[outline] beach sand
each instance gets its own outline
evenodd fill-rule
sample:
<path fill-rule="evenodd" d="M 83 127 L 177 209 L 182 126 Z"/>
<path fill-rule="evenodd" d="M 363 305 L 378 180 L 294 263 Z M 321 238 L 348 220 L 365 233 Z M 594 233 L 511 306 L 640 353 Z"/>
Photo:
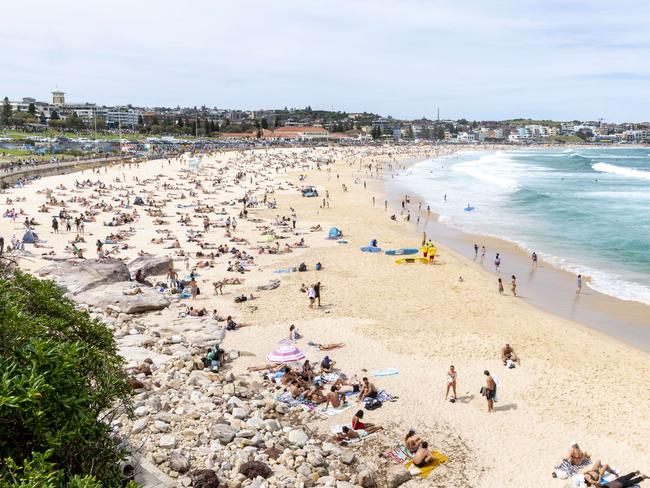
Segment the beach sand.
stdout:
<path fill-rule="evenodd" d="M 419 247 L 422 232 L 410 223 L 389 220 L 391 209 L 384 211 L 385 189 L 383 180 L 366 178 L 355 149 L 280 150 L 261 151 L 243 158 L 233 151 L 206 158 L 202 175 L 222 175 L 227 184 L 215 186 L 200 199 L 236 215 L 242 206 L 216 203 L 241 198 L 246 188 L 254 189 L 259 201 L 265 187 L 277 188 L 269 197 L 277 199 L 278 209 L 251 208 L 248 217 L 271 220 L 297 212 L 297 234 L 286 240 L 292 244 L 303 236 L 308 247 L 285 254 L 254 254 L 256 264 L 243 285 L 226 287 L 226 295 L 213 296 L 210 283 L 231 274 L 225 272 L 226 255 L 214 260 L 215 267 L 198 271 L 202 293 L 193 304 L 254 325 L 227 334 L 223 346 L 243 351 L 232 367 L 235 372 L 244 372 L 248 365 L 265 364 L 265 355 L 287 337 L 289 325 L 294 323 L 305 337 L 297 343 L 311 360 L 320 362 L 324 354 L 306 343 L 344 342 L 346 347 L 328 353 L 344 372 L 361 376 L 388 368 L 399 368 L 399 375 L 374 378 L 375 385 L 400 398 L 366 414 L 366 421 L 390 426 L 402 435 L 386 442 L 399 441 L 411 426 L 434 448 L 450 456 L 450 461 L 420 484 L 434 486 L 509 487 L 568 486 L 570 482 L 552 479 L 551 472 L 575 441 L 594 457 L 624 470 L 650 471 L 650 426 L 650 355 L 576 323 L 541 311 L 519 299 L 497 294 L 494 277 L 457 253 L 438 244 L 439 253 L 433 265 L 399 265 L 382 253 L 363 253 L 358 249 L 376 238 L 382 248 Z M 35 192 L 64 183 L 69 190 L 54 191 L 62 196 L 91 195 L 91 188 L 72 193 L 74 179 L 101 179 L 106 183 L 124 174 L 129 185 L 135 187 L 133 176 L 153 179 L 145 185 L 153 197 L 162 199 L 164 192 L 155 186 L 154 175 L 167 175 L 178 184 L 188 186 L 178 169 L 182 164 L 157 161 L 131 168 L 125 167 L 46 178 L 2 196 L 0 209 L 22 208 L 42 224 L 36 230 L 59 255 L 74 233 L 50 234 L 51 214 L 37 213 L 46 196 Z M 178 318 L 179 307 L 174 303 L 168 310 L 146 316 L 147 322 L 156 324 L 162 334 L 209 335 L 202 322 Z M 137 236 L 127 241 L 135 247 L 117 254 L 132 259 L 140 249 L 155 255 L 174 252 L 150 242 L 159 228 L 139 208 L 140 219 L 133 224 Z M 501 380 L 495 412 L 489 413 L 479 391 L 487 368 Z M 103 227 L 101 221 L 111 219 L 105 212 L 86 225 L 86 256 L 94 259 L 94 240 L 118 228 Z M 168 228 L 181 240 L 184 249 L 194 252 L 199 248 L 184 241 L 185 229 L 178 222 L 176 200 L 166 205 Z M 446 370 L 452 363 L 458 372 L 458 402 L 444 402 Z M 321 281 L 323 307 L 311 309 L 299 286 Z M 523 361 L 516 369 L 505 369 L 500 360 L 500 347 L 509 342 Z M 316 170 L 312 161 L 301 167 L 300 158 L 311 152 L 336 159 L 329 169 Z M 238 219 L 237 235 L 255 243 L 259 238 L 258 223 Z M 2 218 L 0 232 L 6 239 L 24 233 L 20 216 L 14 223 Z M 314 418 L 314 424 L 325 433 L 331 425 L 349 421 L 354 409 L 325 420 Z M 49 249 L 31 249 L 34 253 L 20 265 L 34 272 L 47 263 L 38 254 Z M 276 173 L 269 161 L 291 158 L 297 162 L 288 174 Z M 330 226 L 342 228 L 347 245 L 324 239 Z M 306 273 L 273 274 L 273 270 L 303 263 L 310 267 Z M 304 199 L 294 186 L 315 185 L 322 196 Z M 395 155 L 368 149 L 365 161 L 393 159 Z M 273 291 L 255 291 L 256 286 L 278 278 L 282 285 Z M 208 234 L 210 242 L 231 244 L 219 228 Z M 233 303 L 234 293 L 252 293 L 259 297 L 251 302 Z M 405 160 L 426 156 L 423 151 L 403 149 L 399 157 Z M 5 196 L 26 196 L 28 201 L 5 205 Z M 230 178 L 237 170 L 248 172 L 235 186 Z M 320 208 L 326 188 L 330 196 L 330 207 Z M 181 277 L 186 271 L 181 257 L 175 263 Z M 309 226 L 320 224 L 323 232 L 309 232 Z M 323 263 L 322 271 L 314 271 L 315 262 Z M 110 192 L 93 201 L 110 200 Z M 308 175 L 302 183 L 299 174 Z"/>

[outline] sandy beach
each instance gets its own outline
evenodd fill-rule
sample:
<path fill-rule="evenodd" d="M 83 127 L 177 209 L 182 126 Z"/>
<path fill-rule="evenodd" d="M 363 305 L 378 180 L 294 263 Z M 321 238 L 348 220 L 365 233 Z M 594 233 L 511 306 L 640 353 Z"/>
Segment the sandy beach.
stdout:
<path fill-rule="evenodd" d="M 171 306 L 139 318 L 161 337 L 180 335 L 189 342 L 213 342 L 226 333 L 221 346 L 241 352 L 229 366 L 234 373 L 261 380 L 259 373 L 246 373 L 249 366 L 266 364 L 266 355 L 288 337 L 290 324 L 295 324 L 303 336 L 296 344 L 312 362 L 319 363 L 327 353 L 348 376 L 370 376 L 375 385 L 398 399 L 366 413 L 365 420 L 388 428 L 357 448 L 369 465 L 385 466 L 390 462 L 379 455 L 402 439 L 410 427 L 450 460 L 425 479 L 414 478 L 408 486 L 508 487 L 571 486 L 570 480 L 553 479 L 550 474 L 575 441 L 596 459 L 626 471 L 650 472 L 650 358 L 649 354 L 578 323 L 541 310 L 520 299 L 497 293 L 494 275 L 430 236 L 439 250 L 432 265 L 398 265 L 390 255 L 360 252 L 375 238 L 382 249 L 420 247 L 423 229 L 402 219 L 385 187 L 391 168 L 433 155 L 430 147 L 377 148 L 299 148 L 217 153 L 204 156 L 199 171 L 187 170 L 188 157 L 117 166 L 40 179 L 21 189 L 12 189 L 0 194 L 0 210 L 22 209 L 25 213 L 0 220 L 0 233 L 9 245 L 12 235 L 23 236 L 25 217 L 36 218 L 35 232 L 47 242 L 17 253 L 21 268 L 36 273 L 65 251 L 77 233 L 59 222 L 59 234 L 52 233 L 51 220 L 65 206 L 73 218 L 90 209 L 81 244 L 87 260 L 96 260 L 95 241 L 124 230 L 111 257 L 130 262 L 141 253 L 173 257 L 180 278 L 196 269 L 199 294 L 195 300 L 171 298 Z M 124 331 L 115 335 L 129 365 L 147 356 L 146 345 Z M 222 323 L 203 317 L 179 317 L 187 304 L 251 326 L 225 333 Z M 484 369 L 500 380 L 495 411 L 490 413 L 479 391 L 485 383 Z M 356 408 L 325 419 L 315 416 L 312 425 L 326 436 L 332 425 L 349 422 Z M 452 363 L 458 373 L 458 397 L 455 404 L 445 400 L 446 375 Z M 301 286 L 321 282 L 322 306 L 311 308 Z M 499 351 L 509 342 L 522 360 L 514 369 L 505 368 Z M 241 278 L 244 283 L 224 286 L 224 295 L 212 293 L 213 283 L 226 278 Z M 308 343 L 345 343 L 343 347 L 326 353 Z M 246 252 L 246 258 L 215 250 L 222 243 Z M 312 184 L 320 194 L 314 198 L 301 197 L 299 187 Z M 326 239 L 333 225 L 342 230 L 345 243 Z M 307 272 L 273 273 L 305 262 Z M 225 218 L 236 218 L 236 229 L 226 234 Z M 257 290 L 275 278 L 281 283 L 273 290 Z M 129 221 L 117 226 L 103 225 L 127 214 Z M 396 368 L 400 373 L 375 377 L 371 373 Z M 226 271 L 236 260 L 241 263 L 243 272 Z M 210 219 L 210 231 L 202 233 L 204 214 Z M 135 196 L 142 196 L 145 206 L 132 206 Z M 248 198 L 247 216 L 241 215 L 244 195 Z M 235 296 L 255 297 L 237 304 Z M 50 199 L 47 214 L 38 210 Z M 303 239 L 305 247 L 290 247 Z"/>

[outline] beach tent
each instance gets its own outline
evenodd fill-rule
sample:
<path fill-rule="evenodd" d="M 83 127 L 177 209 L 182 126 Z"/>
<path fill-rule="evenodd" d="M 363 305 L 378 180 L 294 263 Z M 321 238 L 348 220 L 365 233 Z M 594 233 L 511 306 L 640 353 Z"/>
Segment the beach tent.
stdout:
<path fill-rule="evenodd" d="M 23 242 L 26 243 L 32 244 L 38 241 L 39 239 L 36 233 L 31 230 L 29 230 L 24 234 L 23 238 Z"/>
<path fill-rule="evenodd" d="M 342 231 L 335 227 L 332 227 L 329 231 L 329 238 L 333 238 L 334 239 L 339 238 L 343 235 Z"/>
<path fill-rule="evenodd" d="M 135 198 L 133 204 L 136 205 L 144 205 L 144 201 L 143 201 L 142 197 L 138 196 L 136 197 Z"/>
<path fill-rule="evenodd" d="M 287 344 L 282 346 L 270 353 L 266 357 L 267 361 L 274 363 L 289 363 L 296 362 L 305 358 L 305 354 L 293 345 Z"/>

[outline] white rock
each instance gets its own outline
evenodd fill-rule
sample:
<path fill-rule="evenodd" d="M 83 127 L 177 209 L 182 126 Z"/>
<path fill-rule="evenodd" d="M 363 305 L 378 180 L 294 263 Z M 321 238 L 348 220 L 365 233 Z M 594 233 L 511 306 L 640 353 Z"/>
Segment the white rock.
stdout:
<path fill-rule="evenodd" d="M 160 439 L 158 445 L 163 448 L 174 448 L 176 445 L 176 439 L 174 436 L 170 435 L 162 435 Z"/>
<path fill-rule="evenodd" d="M 302 447 L 306 445 L 309 439 L 306 433 L 302 430 L 298 429 L 294 429 L 289 432 L 288 437 L 288 441 L 293 444 L 299 447 Z"/>

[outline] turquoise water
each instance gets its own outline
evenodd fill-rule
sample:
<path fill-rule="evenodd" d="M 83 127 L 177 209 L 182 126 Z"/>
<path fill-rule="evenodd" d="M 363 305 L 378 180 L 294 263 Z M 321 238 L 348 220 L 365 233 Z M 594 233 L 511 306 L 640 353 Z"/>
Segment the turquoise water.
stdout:
<path fill-rule="evenodd" d="M 419 163 L 397 179 L 413 193 L 424 197 L 431 210 L 439 214 L 441 222 L 469 232 L 503 238 L 514 242 L 560 268 L 592 277 L 589 285 L 596 290 L 627 300 L 634 300 L 650 304 L 650 148 L 580 148 L 464 153 Z M 463 210 L 469 205 L 476 208 L 470 212 Z"/>

